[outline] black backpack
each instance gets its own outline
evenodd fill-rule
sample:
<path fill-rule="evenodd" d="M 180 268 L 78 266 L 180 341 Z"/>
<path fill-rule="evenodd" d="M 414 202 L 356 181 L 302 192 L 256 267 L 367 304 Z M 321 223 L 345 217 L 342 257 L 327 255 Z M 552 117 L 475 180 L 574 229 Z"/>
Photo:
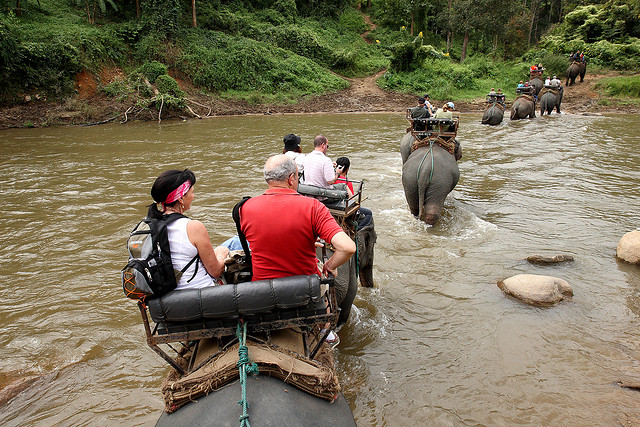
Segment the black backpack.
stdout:
<path fill-rule="evenodd" d="M 123 269 L 121 274 L 124 292 L 127 297 L 144 301 L 149 298 L 161 296 L 176 288 L 177 283 L 184 272 L 195 262 L 199 261 L 199 255 L 195 256 L 182 270 L 178 271 L 173 268 L 167 230 L 167 225 L 180 218 L 186 218 L 183 214 L 174 213 L 169 215 L 165 215 L 160 219 L 145 218 L 133 229 L 127 242 L 129 254 L 129 261 Z M 198 269 L 198 262 L 195 271 L 189 281 L 195 277 Z"/>

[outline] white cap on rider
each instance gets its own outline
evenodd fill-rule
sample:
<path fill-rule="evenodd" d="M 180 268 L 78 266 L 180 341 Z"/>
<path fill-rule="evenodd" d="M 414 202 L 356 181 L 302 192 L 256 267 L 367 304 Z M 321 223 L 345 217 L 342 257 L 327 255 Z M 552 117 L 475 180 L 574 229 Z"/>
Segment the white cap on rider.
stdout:
<path fill-rule="evenodd" d="M 454 103 L 452 102 L 448 102 L 447 105 L 449 107 L 452 109 L 455 109 Z"/>

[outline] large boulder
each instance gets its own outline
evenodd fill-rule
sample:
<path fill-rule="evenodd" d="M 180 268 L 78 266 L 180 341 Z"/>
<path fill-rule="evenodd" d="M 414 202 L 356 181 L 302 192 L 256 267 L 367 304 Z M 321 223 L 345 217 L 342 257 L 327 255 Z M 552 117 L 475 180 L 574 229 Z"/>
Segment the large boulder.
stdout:
<path fill-rule="evenodd" d="M 506 293 L 527 303 L 533 305 L 545 306 L 552 305 L 566 298 L 570 298 L 573 294 L 571 286 L 564 280 L 549 276 L 526 274 L 520 274 L 497 282 L 497 286 Z"/>
<path fill-rule="evenodd" d="M 625 234 L 620 240 L 617 247 L 617 252 L 616 254 L 618 258 L 626 262 L 634 264 L 640 264 L 640 230 L 635 230 Z"/>

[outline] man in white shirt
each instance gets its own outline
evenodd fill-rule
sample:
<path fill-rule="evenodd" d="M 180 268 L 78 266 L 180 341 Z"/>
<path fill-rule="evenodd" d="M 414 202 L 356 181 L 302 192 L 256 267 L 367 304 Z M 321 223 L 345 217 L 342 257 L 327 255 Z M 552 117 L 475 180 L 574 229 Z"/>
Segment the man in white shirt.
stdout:
<path fill-rule="evenodd" d="M 304 169 L 304 184 L 327 188 L 334 188 L 330 185 L 335 182 L 338 176 L 334 169 L 333 164 L 330 158 L 326 156 L 329 145 L 327 137 L 319 135 L 314 138 L 314 150 L 310 153 L 306 155 L 303 163 Z"/>

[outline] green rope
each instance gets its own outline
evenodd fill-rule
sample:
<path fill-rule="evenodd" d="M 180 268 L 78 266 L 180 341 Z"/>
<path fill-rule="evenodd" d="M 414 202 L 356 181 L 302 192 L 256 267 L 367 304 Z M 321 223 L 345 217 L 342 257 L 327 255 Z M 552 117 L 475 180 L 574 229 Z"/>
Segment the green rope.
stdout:
<path fill-rule="evenodd" d="M 434 158 L 432 149 L 433 145 L 433 141 L 429 141 L 429 149 L 425 154 L 419 166 L 417 173 L 417 182 L 419 181 L 420 171 L 422 167 L 424 161 L 429 153 L 431 153 L 431 169 L 429 179 L 427 185 L 429 185 L 433 175 L 434 163 Z"/>
<path fill-rule="evenodd" d="M 258 366 L 254 363 L 250 363 L 248 351 L 248 347 L 246 345 L 246 323 L 239 321 L 236 334 L 239 341 L 239 359 L 237 363 L 239 370 L 242 393 L 241 400 L 237 403 L 242 406 L 243 412 L 239 419 L 241 427 L 250 427 L 248 411 L 248 403 L 246 393 L 246 384 L 247 374 L 255 375 L 258 374 Z"/>

